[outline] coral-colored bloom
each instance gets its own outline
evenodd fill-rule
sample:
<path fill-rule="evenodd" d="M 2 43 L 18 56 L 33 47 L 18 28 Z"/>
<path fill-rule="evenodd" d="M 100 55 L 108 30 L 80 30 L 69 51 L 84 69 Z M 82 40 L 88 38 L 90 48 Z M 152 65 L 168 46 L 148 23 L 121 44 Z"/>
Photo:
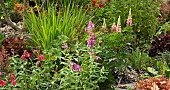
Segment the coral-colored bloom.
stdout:
<path fill-rule="evenodd" d="M 29 58 L 30 57 L 30 53 L 26 51 L 25 53 L 25 57 Z"/>
<path fill-rule="evenodd" d="M 25 59 L 25 55 L 23 55 L 20 57 L 23 61 Z"/>
<path fill-rule="evenodd" d="M 97 1 L 98 0 L 93 0 L 92 5 L 92 6 L 96 6 L 95 5 Z"/>
<path fill-rule="evenodd" d="M 38 59 L 41 60 L 39 61 L 44 60 L 44 55 L 41 55 L 41 53 L 38 57 Z"/>
<path fill-rule="evenodd" d="M 2 80 L 0 80 L 0 83 L 2 87 L 6 84 L 6 81 Z"/>

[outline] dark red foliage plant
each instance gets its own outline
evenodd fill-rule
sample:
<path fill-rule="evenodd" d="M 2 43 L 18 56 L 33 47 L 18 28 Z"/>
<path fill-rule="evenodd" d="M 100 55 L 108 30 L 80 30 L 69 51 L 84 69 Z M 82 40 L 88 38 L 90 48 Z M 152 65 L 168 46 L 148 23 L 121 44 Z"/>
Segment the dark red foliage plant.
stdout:
<path fill-rule="evenodd" d="M 160 52 L 169 51 L 170 51 L 170 31 L 165 34 L 161 35 L 160 35 L 156 37 L 155 36 L 155 40 L 152 44 L 151 48 L 149 52 L 149 56 L 153 57 L 157 55 L 159 55 Z"/>

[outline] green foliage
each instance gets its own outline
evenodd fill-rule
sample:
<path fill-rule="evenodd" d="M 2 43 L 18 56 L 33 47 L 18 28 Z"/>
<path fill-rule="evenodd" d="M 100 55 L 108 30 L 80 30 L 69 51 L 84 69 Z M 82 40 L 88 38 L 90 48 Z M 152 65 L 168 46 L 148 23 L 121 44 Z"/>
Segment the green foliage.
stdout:
<path fill-rule="evenodd" d="M 102 23 L 104 17 L 106 19 L 106 23 L 110 28 L 112 24 L 117 21 L 117 19 L 120 15 L 121 19 L 121 26 L 124 27 L 127 25 L 125 24 L 128 16 L 128 12 L 131 7 L 132 12 L 133 26 L 133 31 L 137 34 L 140 39 L 144 41 L 145 42 L 141 42 L 142 44 L 146 42 L 145 39 L 150 40 L 150 37 L 151 39 L 154 34 L 155 36 L 156 31 L 159 26 L 158 19 L 157 21 L 157 16 L 158 16 L 160 12 L 159 11 L 159 5 L 160 5 L 159 1 L 147 0 L 148 1 L 144 0 L 137 1 L 131 0 L 112 0 L 112 2 L 106 4 L 105 7 L 101 8 L 96 8 L 94 12 L 89 12 L 93 17 L 94 15 L 94 21 L 96 21 L 101 27 Z"/>
<path fill-rule="evenodd" d="M 66 90 L 70 89 L 71 90 L 80 90 L 99 89 L 98 83 L 100 82 L 104 82 L 107 79 L 106 76 L 108 72 L 105 69 L 95 58 L 100 52 L 101 51 L 98 51 L 97 47 L 93 49 L 88 48 L 87 45 L 80 43 L 72 44 L 70 45 L 69 43 L 69 49 L 67 50 L 62 50 L 62 48 L 61 48 L 63 43 L 66 43 L 67 39 L 65 36 L 60 36 L 56 42 L 55 40 L 52 44 L 52 47 L 49 49 L 44 51 L 47 53 L 48 58 L 49 58 L 59 64 L 58 67 L 59 67 L 58 72 L 57 71 L 54 75 L 56 82 L 59 82 L 59 89 L 64 90 L 62 89 Z M 81 66 L 79 67 L 81 68 L 80 72 L 73 70 L 71 63 L 74 62 Z M 89 53 L 91 50 L 92 54 L 90 56 Z"/>
<path fill-rule="evenodd" d="M 0 46 L 1 48 L 2 42 L 4 39 L 5 37 L 6 36 L 0 33 Z"/>
<path fill-rule="evenodd" d="M 138 47 L 137 49 L 132 51 L 132 52 L 129 56 L 128 58 L 129 62 L 129 63 L 134 69 L 139 70 L 143 69 L 144 70 L 148 67 L 149 67 L 152 61 L 152 60 L 148 55 L 147 53 L 143 52 L 142 53 Z"/>
<path fill-rule="evenodd" d="M 54 61 L 50 61 L 50 63 L 48 60 L 42 61 L 40 62 L 41 66 L 42 67 L 38 67 L 36 63 L 37 59 L 38 58 L 36 58 L 32 60 L 29 58 L 30 59 L 21 60 L 21 58 L 18 58 L 17 54 L 16 56 L 10 58 L 10 68 L 9 68 L 13 73 L 14 75 L 15 73 L 16 78 L 16 80 L 15 78 L 17 84 L 15 86 L 13 85 L 9 82 L 8 83 L 9 77 L 10 74 L 6 76 L 3 77 L 3 80 L 6 80 L 7 82 L 4 87 L 0 87 L 0 89 L 23 89 L 21 90 L 26 89 L 56 89 L 58 88 L 58 84 L 54 83 L 54 79 L 53 81 L 51 71 L 55 68 L 53 67 L 58 67 L 52 62 Z"/>
<path fill-rule="evenodd" d="M 14 4 L 14 0 L 4 0 L 5 2 L 6 7 L 8 11 L 13 10 Z M 0 4 L 0 17 L 3 16 L 3 12 Z"/>
<path fill-rule="evenodd" d="M 85 22 L 87 22 L 88 18 L 85 17 L 85 12 L 83 12 L 82 8 L 77 8 L 73 3 L 72 7 L 71 5 L 68 5 L 62 12 L 62 14 L 56 14 L 56 9 L 53 7 L 48 7 L 48 8 L 47 12 L 46 10 L 38 13 L 38 15 L 35 14 L 33 10 L 24 17 L 25 26 L 28 30 L 32 37 L 32 39 L 35 43 L 43 48 L 49 47 L 50 46 L 50 42 L 56 39 L 58 35 L 65 35 L 69 37 L 71 39 L 75 38 L 77 34 L 83 30 L 84 30 Z"/>

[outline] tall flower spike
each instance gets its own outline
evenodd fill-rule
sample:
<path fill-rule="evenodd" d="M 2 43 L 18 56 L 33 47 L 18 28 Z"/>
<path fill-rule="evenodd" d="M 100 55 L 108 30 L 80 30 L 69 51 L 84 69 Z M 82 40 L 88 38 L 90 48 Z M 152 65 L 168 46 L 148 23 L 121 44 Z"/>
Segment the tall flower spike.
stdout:
<path fill-rule="evenodd" d="M 87 42 L 87 44 L 89 48 L 93 48 L 95 44 L 95 39 L 94 32 L 91 32 L 91 34 L 90 38 Z"/>
<path fill-rule="evenodd" d="M 126 26 L 132 26 L 133 25 L 132 22 L 132 17 L 131 13 L 131 9 L 130 7 L 129 13 L 126 24 Z"/>
<path fill-rule="evenodd" d="M 109 32 L 107 30 L 107 26 L 105 20 L 105 18 L 104 18 L 102 27 L 104 30 L 104 32 Z"/>
<path fill-rule="evenodd" d="M 117 26 L 115 25 L 117 24 L 113 23 L 111 28 L 111 32 L 117 31 L 116 30 Z"/>
<path fill-rule="evenodd" d="M 119 16 L 116 29 L 117 32 L 121 32 L 121 25 L 120 20 L 120 16 Z"/>
<path fill-rule="evenodd" d="M 94 30 L 95 26 L 92 22 L 93 21 L 89 21 L 88 26 L 89 27 L 85 28 L 85 31 L 90 33 Z"/>

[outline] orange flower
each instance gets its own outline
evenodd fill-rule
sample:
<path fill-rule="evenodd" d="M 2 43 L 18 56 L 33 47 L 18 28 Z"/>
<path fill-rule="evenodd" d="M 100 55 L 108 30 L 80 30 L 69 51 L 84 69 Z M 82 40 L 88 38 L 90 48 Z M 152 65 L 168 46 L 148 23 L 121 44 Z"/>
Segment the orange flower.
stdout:
<path fill-rule="evenodd" d="M 164 19 L 162 18 L 158 18 L 159 21 L 162 21 Z"/>

